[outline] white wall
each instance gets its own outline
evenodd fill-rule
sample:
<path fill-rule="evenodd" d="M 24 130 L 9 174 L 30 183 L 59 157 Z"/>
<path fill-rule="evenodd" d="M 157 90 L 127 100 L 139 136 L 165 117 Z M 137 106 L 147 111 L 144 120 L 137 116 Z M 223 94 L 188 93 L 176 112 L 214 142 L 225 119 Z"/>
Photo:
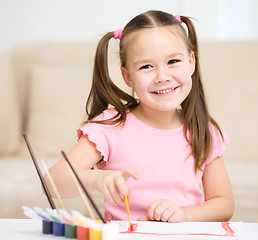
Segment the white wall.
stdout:
<path fill-rule="evenodd" d="M 258 22 L 257 17 L 258 9 L 258 1 L 254 0 L 149 0 L 63 0 L 0 0 L 0 52 L 11 49 L 17 45 L 34 42 L 55 41 L 74 41 L 78 40 L 97 39 L 104 33 L 118 28 L 122 28 L 134 16 L 144 11 L 151 9 L 157 9 L 166 11 L 175 14 L 187 15 L 196 18 L 199 22 L 196 23 L 197 30 L 200 40 L 237 40 L 258 39 Z"/>

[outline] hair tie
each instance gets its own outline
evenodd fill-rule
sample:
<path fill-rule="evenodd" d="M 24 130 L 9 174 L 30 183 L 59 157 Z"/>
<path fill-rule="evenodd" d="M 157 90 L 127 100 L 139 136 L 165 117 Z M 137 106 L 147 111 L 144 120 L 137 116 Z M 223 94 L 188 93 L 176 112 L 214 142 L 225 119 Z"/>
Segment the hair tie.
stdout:
<path fill-rule="evenodd" d="M 114 39 L 121 39 L 121 38 L 123 31 L 122 29 L 118 29 L 114 31 Z"/>
<path fill-rule="evenodd" d="M 175 15 L 174 17 L 179 23 L 183 23 L 182 22 L 180 15 Z"/>

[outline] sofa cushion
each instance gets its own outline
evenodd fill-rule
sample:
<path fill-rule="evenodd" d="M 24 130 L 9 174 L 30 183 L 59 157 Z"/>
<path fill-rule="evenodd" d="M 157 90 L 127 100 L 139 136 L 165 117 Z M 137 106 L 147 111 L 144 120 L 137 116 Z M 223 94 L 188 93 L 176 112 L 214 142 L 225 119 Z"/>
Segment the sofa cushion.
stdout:
<path fill-rule="evenodd" d="M 258 149 L 255 143 L 258 133 L 258 129 L 256 123 L 258 118 L 257 103 L 258 80 L 257 69 L 258 41 L 251 41 L 249 42 L 208 42 L 200 44 L 200 53 L 201 67 L 204 85 L 207 95 L 210 110 L 213 117 L 215 118 L 232 140 L 226 153 L 227 157 L 233 157 L 240 160 L 252 160 L 257 161 Z"/>
<path fill-rule="evenodd" d="M 34 44 L 29 44 L 24 46 L 20 46 L 14 49 L 13 54 L 13 63 L 15 76 L 18 92 L 19 101 L 22 117 L 22 130 L 27 131 L 28 126 L 28 122 L 27 122 L 29 114 L 28 103 L 28 99 L 30 88 L 30 76 L 31 70 L 34 65 L 55 66 L 83 66 L 87 65 L 89 68 L 93 68 L 94 56 L 97 44 L 96 41 L 88 42 L 57 42 Z M 122 85 L 122 88 L 128 89 L 121 79 L 118 56 L 118 41 L 111 41 L 109 50 L 110 74 L 118 85 Z"/>
<path fill-rule="evenodd" d="M 13 54 L 13 60 L 14 72 L 17 86 L 19 101 L 22 117 L 22 130 L 26 131 L 28 126 L 27 122 L 29 114 L 28 103 L 28 99 L 30 88 L 30 80 L 31 70 L 34 65 L 67 66 L 77 66 L 92 65 L 93 59 L 93 54 L 96 44 L 97 43 L 91 42 L 58 42 L 54 43 L 49 43 L 31 44 L 20 46 L 14 49 Z"/>
<path fill-rule="evenodd" d="M 69 150 L 76 143 L 76 130 L 82 123 L 85 119 L 85 104 L 89 92 L 91 81 L 92 70 L 87 67 L 55 66 L 35 65 L 31 71 L 31 86 L 29 106 L 28 128 L 27 133 L 35 152 L 42 154 L 60 154 L 60 150 Z"/>
<path fill-rule="evenodd" d="M 11 54 L 2 54 L 0 57 L 0 103 L 1 101 L 0 116 L 1 121 L 0 130 L 1 135 L 0 142 L 0 154 L 6 154 L 12 152 L 17 152 L 19 145 L 19 141 L 21 134 L 21 120 L 19 112 L 17 95 L 12 68 L 11 63 Z"/>

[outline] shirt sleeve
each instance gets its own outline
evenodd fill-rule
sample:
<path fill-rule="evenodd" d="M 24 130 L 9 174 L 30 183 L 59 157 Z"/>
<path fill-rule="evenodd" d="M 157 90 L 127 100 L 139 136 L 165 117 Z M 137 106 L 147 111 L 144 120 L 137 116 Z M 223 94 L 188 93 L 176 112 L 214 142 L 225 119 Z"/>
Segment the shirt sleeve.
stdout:
<path fill-rule="evenodd" d="M 82 135 L 86 135 L 88 137 L 89 141 L 95 144 L 97 152 L 98 151 L 99 151 L 103 158 L 102 159 L 102 163 L 108 163 L 109 159 L 110 149 L 111 144 L 112 146 L 112 141 L 110 135 L 110 130 L 112 133 L 112 126 L 103 124 L 89 122 L 80 128 L 77 129 L 77 133 L 78 141 Z M 94 119 L 98 121 L 102 120 L 106 120 L 111 118 L 115 116 L 118 112 L 113 109 L 109 109 L 104 111 Z"/>
<path fill-rule="evenodd" d="M 77 129 L 77 134 L 78 140 L 80 139 L 82 135 L 86 135 L 88 137 L 89 141 L 95 144 L 97 152 L 98 151 L 99 151 L 103 158 L 102 160 L 105 162 L 108 162 L 109 151 L 109 147 L 108 140 L 105 133 L 102 129 L 102 128 L 101 124 L 93 123 L 88 123 L 86 124 L 80 128 Z"/>
<path fill-rule="evenodd" d="M 211 163 L 215 159 L 223 155 L 227 147 L 227 146 L 231 141 L 231 139 L 223 132 L 222 131 L 223 139 L 219 131 L 212 125 L 211 127 L 212 141 L 213 141 L 212 144 L 213 147 L 211 152 L 206 162 L 206 165 Z"/>

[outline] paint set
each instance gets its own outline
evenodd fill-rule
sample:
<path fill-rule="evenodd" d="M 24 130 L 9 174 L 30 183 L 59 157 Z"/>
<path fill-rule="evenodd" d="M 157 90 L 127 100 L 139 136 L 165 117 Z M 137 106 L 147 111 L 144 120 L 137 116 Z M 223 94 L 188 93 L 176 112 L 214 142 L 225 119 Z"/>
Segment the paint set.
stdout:
<path fill-rule="evenodd" d="M 42 221 L 42 233 L 55 236 L 60 236 L 64 237 L 68 239 L 89 240 L 119 240 L 119 226 L 117 223 L 111 222 L 104 223 L 100 220 L 93 220 L 90 218 L 85 216 L 78 211 L 71 211 L 71 213 L 61 209 L 57 210 L 48 208 L 44 210 L 38 207 L 31 208 L 23 206 L 23 210 L 25 215 L 30 218 Z"/>
<path fill-rule="evenodd" d="M 61 152 L 66 162 L 66 164 L 74 181 L 89 212 L 90 218 L 85 216 L 77 211 L 72 211 L 71 214 L 66 211 L 64 205 L 51 176 L 42 159 L 42 163 L 49 178 L 52 187 L 62 208 L 57 210 L 51 196 L 36 159 L 26 135 L 23 135 L 25 141 L 32 159 L 42 185 L 44 191 L 51 207 L 44 210 L 38 207 L 34 207 L 34 209 L 27 207 L 23 207 L 24 214 L 30 218 L 42 220 L 42 234 L 52 234 L 55 236 L 63 236 L 67 238 L 76 238 L 80 240 L 117 240 L 119 235 L 119 225 L 110 222 L 106 223 L 96 205 L 87 191 L 67 157 L 65 153 L 62 150 Z M 96 220 L 89 205 L 88 200 L 89 200 L 100 220 Z"/>

